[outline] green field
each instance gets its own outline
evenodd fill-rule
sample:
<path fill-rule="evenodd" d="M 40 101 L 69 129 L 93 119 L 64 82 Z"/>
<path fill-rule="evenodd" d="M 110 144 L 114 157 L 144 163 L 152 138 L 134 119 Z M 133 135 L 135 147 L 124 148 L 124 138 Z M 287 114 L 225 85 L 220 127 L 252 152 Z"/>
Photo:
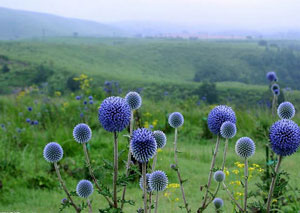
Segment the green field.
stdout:
<path fill-rule="evenodd" d="M 158 155 L 157 169 L 166 171 L 170 183 L 177 183 L 176 173 L 169 166 L 174 162 L 173 149 L 174 131 L 167 123 L 168 114 L 175 111 L 182 112 L 186 122 L 179 130 L 178 148 L 183 153 L 179 153 L 179 164 L 183 178 L 188 180 L 184 185 L 188 202 L 195 213 L 200 204 L 204 192 L 200 191 L 200 187 L 206 184 L 216 137 L 211 135 L 207 128 L 206 118 L 210 110 L 217 104 L 225 104 L 231 106 L 236 112 L 238 133 L 229 143 L 229 150 L 226 166 L 229 171 L 225 183 L 236 193 L 243 192 L 242 187 L 230 183 L 239 179 L 242 172 L 234 163 L 243 161 L 235 154 L 234 146 L 237 139 L 244 136 L 252 137 L 256 144 L 256 153 L 250 160 L 250 165 L 257 164 L 264 170 L 266 166 L 265 146 L 268 142 L 268 129 L 277 118 L 272 118 L 269 106 L 272 96 L 265 78 L 266 72 L 274 69 L 278 73 L 280 88 L 291 87 L 293 91 L 281 90 L 280 101 L 287 100 L 293 102 L 297 110 L 300 106 L 299 67 L 299 41 L 268 41 L 268 45 L 260 45 L 259 41 L 191 40 L 172 39 L 80 38 L 64 37 L 13 41 L 0 41 L 0 131 L 2 135 L 0 142 L 0 212 L 58 212 L 61 205 L 61 199 L 66 197 L 59 185 L 53 166 L 46 162 L 43 157 L 43 147 L 52 140 L 60 143 L 64 150 L 64 158 L 59 162 L 62 174 L 70 191 L 74 191 L 78 180 L 90 178 L 86 168 L 82 147 L 74 141 L 72 134 L 74 126 L 81 122 L 87 123 L 93 131 L 93 137 L 90 143 L 90 153 L 95 173 L 101 183 L 112 187 L 112 173 L 105 169 L 113 159 L 113 136 L 102 128 L 98 120 L 98 108 L 103 99 L 109 95 L 103 88 L 105 81 L 117 81 L 120 89 L 117 95 L 124 97 L 128 91 L 142 89 L 143 105 L 138 112 L 141 118 L 140 127 L 154 126 L 154 130 L 164 130 L 168 139 L 167 145 Z M 299 152 L 283 160 L 282 168 L 290 174 L 286 192 L 283 197 L 287 204 L 280 206 L 282 212 L 295 212 L 300 209 L 300 190 L 296 188 L 300 174 L 297 167 L 300 156 Z M 159 212 L 185 212 L 178 207 L 183 204 L 179 188 L 166 190 L 170 197 L 161 192 L 159 204 Z M 124 212 L 134 212 L 142 206 L 142 192 L 138 184 L 138 175 L 129 184 L 127 198 L 137 201 L 134 206 L 126 205 Z M 119 134 L 120 174 L 124 173 L 128 139 L 124 135 L 129 133 L 125 130 Z M 92 197 L 92 205 L 95 212 L 107 206 L 102 196 L 95 191 Z M 82 73 L 93 79 L 86 90 L 81 90 L 78 83 L 72 79 L 81 75 Z M 260 172 L 256 169 L 250 182 L 250 192 L 261 190 L 256 186 L 264 172 Z M 211 103 L 204 100 L 210 89 L 203 90 L 207 84 L 215 86 L 215 94 L 219 97 Z M 225 200 L 224 212 L 233 212 L 233 207 L 224 190 L 217 195 Z M 221 165 L 224 142 L 222 142 L 217 160 L 217 168 Z M 90 94 L 94 97 L 94 104 L 82 104 Z M 38 125 L 33 126 L 25 122 L 27 118 L 39 121 Z M 250 204 L 262 198 L 257 195 L 249 199 Z M 294 121 L 300 123 L 300 115 L 296 114 Z M 74 98 L 78 95 L 86 96 L 79 101 Z M 34 108 L 30 113 L 26 108 L 30 106 Z M 209 206 L 207 212 L 213 212 L 213 207 Z M 74 212 L 70 207 L 63 212 Z M 75 196 L 77 202 L 83 201 Z"/>
<path fill-rule="evenodd" d="M 84 165 L 84 158 L 82 147 L 72 139 L 72 129 L 78 123 L 84 121 L 92 127 L 93 137 L 90 143 L 90 152 L 95 171 L 101 182 L 111 186 L 111 174 L 104 171 L 97 167 L 103 165 L 105 160 L 113 160 L 113 136 L 109 133 L 105 132 L 98 121 L 97 110 L 101 100 L 96 99 L 94 105 L 90 105 L 81 119 L 80 114 L 83 106 L 82 101 L 77 101 L 74 97 L 52 98 L 47 101 L 45 95 L 38 95 L 33 92 L 22 97 L 11 96 L 0 98 L 0 123 L 5 125 L 5 129 L 0 129 L 2 133 L 1 142 L 1 168 L 0 179 L 3 185 L 0 191 L 0 211 L 38 212 L 57 212 L 60 207 L 60 202 L 65 196 L 57 181 L 54 169 L 43 158 L 42 152 L 45 145 L 51 141 L 59 142 L 64 150 L 64 158 L 60 163 L 63 176 L 70 191 L 75 191 L 75 186 L 80 179 L 88 178 L 88 173 Z M 188 200 L 194 212 L 200 205 L 201 198 L 200 185 L 206 184 L 215 138 L 208 139 L 205 118 L 212 107 L 205 104 L 198 106 L 193 102 L 186 101 L 175 103 L 169 100 L 161 101 L 154 103 L 144 96 L 144 102 L 140 112 L 144 127 L 158 120 L 154 128 L 166 131 L 168 140 L 167 145 L 158 155 L 157 169 L 165 170 L 171 183 L 177 183 L 176 173 L 168 167 L 173 163 L 173 131 L 166 122 L 166 115 L 171 112 L 176 111 L 182 112 L 185 118 L 185 123 L 179 130 L 178 148 L 182 152 L 179 156 L 179 163 L 183 177 L 189 180 L 184 184 Z M 235 154 L 234 145 L 238 137 L 249 136 L 255 141 L 257 148 L 255 156 L 250 159 L 250 164 L 258 164 L 263 168 L 265 167 L 264 146 L 268 142 L 266 126 L 270 126 L 272 122 L 269 109 L 263 108 L 257 108 L 247 111 L 234 107 L 237 115 L 237 123 L 238 133 L 236 137 L 229 142 L 229 151 L 226 166 L 230 173 L 226 178 L 226 182 L 233 191 L 238 192 L 242 191 L 242 187 L 235 188 L 228 183 L 239 178 L 232 171 L 238 168 L 233 164 L 241 159 Z M 185 212 L 177 206 L 182 205 L 182 200 L 179 188 L 171 190 L 171 199 L 179 198 L 179 201 L 171 201 L 161 193 L 159 208 L 159 212 Z M 296 187 L 300 174 L 297 168 L 297 163 L 300 159 L 300 155 L 298 153 L 284 159 L 282 168 L 290 173 L 290 185 Z M 128 198 L 137 201 L 134 206 L 127 205 L 124 212 L 134 212 L 143 205 L 141 197 L 142 193 L 138 185 L 138 178 L 129 184 Z M 119 149 L 124 151 L 119 162 L 121 173 L 125 171 L 123 160 L 127 158 L 126 142 L 125 131 L 119 134 Z M 95 192 L 92 197 L 94 211 L 105 206 L 103 198 Z M 223 198 L 225 202 L 224 212 L 232 212 L 233 207 L 225 193 L 222 189 L 218 196 Z M 263 173 L 255 172 L 250 182 L 250 191 L 257 189 L 254 184 L 259 181 L 259 176 Z M 39 125 L 31 126 L 25 122 L 26 118 L 39 120 Z M 220 167 L 224 143 L 222 141 L 219 155 L 217 159 L 217 167 Z M 284 212 L 293 212 L 292 208 L 295 204 L 283 207 Z M 33 111 L 28 113 L 27 106 L 33 106 Z M 299 113 L 294 120 L 300 122 Z M 211 213 L 214 209 L 210 206 L 207 211 Z M 73 212 L 71 207 L 64 212 Z M 256 198 L 250 198 L 249 202 L 253 202 Z M 18 128 L 23 129 L 18 134 Z M 299 191 L 296 196 L 299 200 Z M 79 197 L 74 200 L 80 201 Z"/>

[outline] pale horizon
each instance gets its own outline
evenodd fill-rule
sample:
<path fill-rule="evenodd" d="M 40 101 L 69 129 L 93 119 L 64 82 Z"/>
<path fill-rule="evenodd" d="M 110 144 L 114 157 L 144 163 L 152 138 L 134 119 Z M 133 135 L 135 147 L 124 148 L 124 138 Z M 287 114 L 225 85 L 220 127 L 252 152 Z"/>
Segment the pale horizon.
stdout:
<path fill-rule="evenodd" d="M 104 23 L 125 22 L 129 21 L 142 22 L 169 23 L 187 26 L 218 26 L 225 29 L 238 29 L 258 31 L 263 31 L 267 30 L 274 31 L 300 31 L 300 1 L 296 0 L 279 0 L 275 1 L 269 0 L 254 0 L 250 1 L 226 0 L 221 1 L 219 0 L 152 0 L 115 0 L 107 1 L 87 0 L 84 3 L 78 0 L 66 0 L 62 1 L 58 0 L 44 0 L 42 3 L 38 0 L 27 0 L 26 2 L 19 0 L 0 0 L 0 7 L 51 14 L 70 18 L 74 18 L 94 21 Z"/>

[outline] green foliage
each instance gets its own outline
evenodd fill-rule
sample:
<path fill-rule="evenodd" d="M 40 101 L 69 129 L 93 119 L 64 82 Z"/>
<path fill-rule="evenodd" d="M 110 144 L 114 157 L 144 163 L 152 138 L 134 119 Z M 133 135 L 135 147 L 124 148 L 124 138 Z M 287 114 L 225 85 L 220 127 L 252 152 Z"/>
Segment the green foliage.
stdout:
<path fill-rule="evenodd" d="M 218 92 L 216 88 L 216 84 L 214 83 L 204 82 L 195 90 L 195 94 L 198 95 L 199 99 L 201 99 L 205 101 L 207 101 L 208 104 L 218 103 Z"/>

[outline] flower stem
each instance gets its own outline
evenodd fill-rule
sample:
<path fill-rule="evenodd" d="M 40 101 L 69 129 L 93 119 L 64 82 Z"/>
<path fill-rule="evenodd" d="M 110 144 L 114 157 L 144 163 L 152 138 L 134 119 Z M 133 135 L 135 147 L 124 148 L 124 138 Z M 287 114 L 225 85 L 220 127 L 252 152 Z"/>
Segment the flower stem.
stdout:
<path fill-rule="evenodd" d="M 156 196 L 155 209 L 155 213 L 157 213 L 158 205 L 158 201 L 159 195 L 158 197 L 159 193 L 157 190 Z"/>
<path fill-rule="evenodd" d="M 225 142 L 224 150 L 223 157 L 222 167 L 222 171 L 224 171 L 226 159 L 226 157 L 228 146 L 228 139 L 226 139 Z"/>
<path fill-rule="evenodd" d="M 94 183 L 99 191 L 101 192 L 102 190 L 95 176 L 94 177 L 93 169 L 92 171 L 90 160 L 86 146 L 86 144 L 85 143 L 81 144 L 83 145 L 83 148 L 86 160 L 87 168 L 88 166 L 90 176 L 92 177 Z M 103 195 L 105 199 L 106 199 L 110 206 L 113 206 L 113 204 L 110 199 L 106 196 Z"/>
<path fill-rule="evenodd" d="M 131 159 L 130 143 L 130 139 L 129 138 L 128 149 L 128 155 L 126 167 L 126 177 L 127 179 L 129 175 L 129 171 Z M 133 109 L 131 112 L 130 128 L 129 132 L 130 130 L 130 138 L 131 138 L 133 130 L 134 119 L 133 115 Z M 127 184 L 126 184 L 123 189 L 122 198 L 121 208 L 122 210 L 125 202 L 125 199 Z"/>
<path fill-rule="evenodd" d="M 203 210 L 203 207 L 205 207 L 208 196 L 209 186 L 210 188 L 212 177 L 213 171 L 215 164 L 217 154 L 220 142 L 220 137 L 218 134 L 216 144 L 213 156 L 211 163 L 210 171 L 209 174 L 208 181 L 206 189 L 206 191 L 203 202 L 202 207 Z"/>
<path fill-rule="evenodd" d="M 242 213 L 244 210 L 243 209 L 239 204 L 234 198 L 229 190 L 224 182 L 223 181 L 223 186 L 227 193 L 230 198 L 233 202 L 239 209 Z"/>
<path fill-rule="evenodd" d="M 184 205 L 186 209 L 187 213 L 191 212 L 190 211 L 189 207 L 188 206 L 188 202 L 187 204 L 186 199 L 183 185 L 183 181 L 180 174 L 178 163 L 177 152 L 178 152 L 177 149 L 177 140 L 178 132 L 177 128 L 175 128 L 174 145 L 174 159 L 176 167 L 177 174 L 179 182 L 182 195 L 184 203 Z"/>
<path fill-rule="evenodd" d="M 56 162 L 54 162 L 54 166 L 58 177 L 60 183 L 68 198 L 71 204 L 74 208 L 77 213 L 80 213 L 81 211 L 81 210 L 74 202 L 70 194 L 65 185 L 64 181 L 62 179 L 58 166 Z"/>
<path fill-rule="evenodd" d="M 113 183 L 113 198 L 114 208 L 116 208 L 118 207 L 117 198 L 117 185 L 118 169 L 118 145 L 117 136 L 117 132 L 114 132 L 114 166 Z"/>
<path fill-rule="evenodd" d="M 272 178 L 272 179 L 269 192 L 267 202 L 267 213 L 270 212 L 270 209 L 272 197 L 275 185 L 276 180 L 278 173 L 280 165 L 282 160 L 282 156 L 279 155 L 278 157 L 278 161 L 276 166 L 275 169 L 275 173 L 273 177 Z"/>
<path fill-rule="evenodd" d="M 92 213 L 92 207 L 89 199 L 87 199 L 87 203 L 89 208 L 89 213 Z"/>
<path fill-rule="evenodd" d="M 152 167 L 152 172 L 154 172 L 156 164 L 157 158 L 157 153 L 156 153 L 153 160 Z M 149 213 L 151 213 L 152 199 L 152 192 L 150 192 L 149 195 L 149 204 L 150 208 L 149 209 Z"/>
<path fill-rule="evenodd" d="M 248 189 L 248 160 L 249 159 L 245 158 L 244 174 L 244 212 L 247 212 L 247 205 Z"/>
<path fill-rule="evenodd" d="M 142 170 L 143 186 L 144 202 L 144 213 L 147 213 L 147 189 L 146 174 L 146 163 L 142 163 Z"/>

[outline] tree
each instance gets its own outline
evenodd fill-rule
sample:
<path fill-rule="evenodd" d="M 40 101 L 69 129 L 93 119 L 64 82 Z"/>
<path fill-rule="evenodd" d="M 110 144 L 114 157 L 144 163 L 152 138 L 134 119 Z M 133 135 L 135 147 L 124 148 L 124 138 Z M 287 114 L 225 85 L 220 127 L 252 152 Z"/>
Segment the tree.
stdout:
<path fill-rule="evenodd" d="M 7 65 L 6 63 L 2 68 L 2 73 L 8 73 L 10 70 L 8 66 Z"/>
<path fill-rule="evenodd" d="M 216 88 L 216 84 L 211 82 L 203 82 L 195 91 L 195 96 L 196 94 L 199 98 L 200 99 L 205 100 L 208 102 L 206 103 L 212 104 L 218 102 L 218 93 Z"/>

